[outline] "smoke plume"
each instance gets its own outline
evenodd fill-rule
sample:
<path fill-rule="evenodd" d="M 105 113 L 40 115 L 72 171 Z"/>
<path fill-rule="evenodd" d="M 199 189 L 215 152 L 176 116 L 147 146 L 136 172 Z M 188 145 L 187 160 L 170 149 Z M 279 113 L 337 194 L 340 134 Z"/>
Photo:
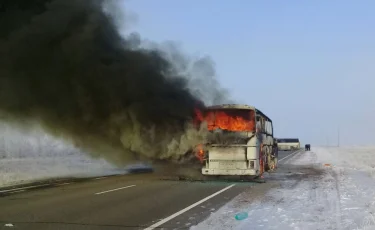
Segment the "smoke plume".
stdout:
<path fill-rule="evenodd" d="M 141 159 L 158 159 L 179 160 L 187 150 L 205 139 L 205 132 L 189 127 L 195 107 L 202 107 L 208 104 L 220 102 L 225 94 L 218 86 L 212 60 L 206 57 L 196 58 L 183 55 L 180 49 L 172 43 L 146 45 L 136 33 L 123 38 L 118 31 L 118 22 L 107 12 L 114 8 L 109 6 L 103 11 L 104 0 L 92 0 L 88 1 L 76 0 L 5 0 L 0 5 L 0 80 L 0 119 L 26 124 L 32 121 L 39 122 L 46 131 L 53 135 L 70 141 L 87 152 L 119 164 Z"/>

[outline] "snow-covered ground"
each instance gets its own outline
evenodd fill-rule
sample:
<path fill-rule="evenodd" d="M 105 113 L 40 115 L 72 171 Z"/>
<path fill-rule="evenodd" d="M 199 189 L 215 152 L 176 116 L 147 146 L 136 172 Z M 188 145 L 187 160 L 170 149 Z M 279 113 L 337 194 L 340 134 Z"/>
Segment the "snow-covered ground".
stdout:
<path fill-rule="evenodd" d="M 84 154 L 72 146 L 60 140 L 58 140 L 44 133 L 39 129 L 23 130 L 17 129 L 12 126 L 0 122 L 0 187 L 50 178 L 55 178 L 71 176 L 79 177 L 105 175 L 119 173 L 125 171 L 117 169 L 102 159 L 91 159 L 88 155 Z"/>
<path fill-rule="evenodd" d="M 298 229 L 302 230 L 317 229 L 375 229 L 375 147 L 316 148 L 309 152 L 297 154 L 284 162 L 284 170 L 269 176 L 270 181 L 278 181 L 282 184 L 274 189 L 270 190 L 263 196 L 254 200 L 253 189 L 249 189 L 214 213 L 207 219 L 196 226 L 191 227 L 192 230 L 201 229 L 209 230 L 230 229 L 246 230 L 251 229 Z M 235 216 L 239 213 L 248 217 L 242 220 L 236 220 Z"/>

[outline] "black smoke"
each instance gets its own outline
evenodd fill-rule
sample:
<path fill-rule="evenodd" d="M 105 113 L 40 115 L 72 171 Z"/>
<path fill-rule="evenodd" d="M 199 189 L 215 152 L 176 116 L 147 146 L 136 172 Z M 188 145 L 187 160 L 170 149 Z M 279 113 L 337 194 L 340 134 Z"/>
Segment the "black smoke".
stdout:
<path fill-rule="evenodd" d="M 178 159 L 183 152 L 202 138 L 187 126 L 191 121 L 195 107 L 204 107 L 204 97 L 213 97 L 212 102 L 222 95 L 220 90 L 210 86 L 207 90 L 197 87 L 193 91 L 194 85 L 216 84 L 214 69 L 207 66 L 212 66 L 209 59 L 187 60 L 178 50 L 165 49 L 159 45 L 157 47 L 143 46 L 139 36 L 134 34 L 125 38 L 118 32 L 115 19 L 103 11 L 104 0 L 1 0 L 0 9 L 0 116 L 3 120 L 16 122 L 29 121 L 39 122 L 45 130 L 51 134 L 68 140 L 94 156 L 101 156 L 113 162 L 120 163 L 142 158 L 155 159 Z M 211 95 L 203 95 L 204 91 Z"/>

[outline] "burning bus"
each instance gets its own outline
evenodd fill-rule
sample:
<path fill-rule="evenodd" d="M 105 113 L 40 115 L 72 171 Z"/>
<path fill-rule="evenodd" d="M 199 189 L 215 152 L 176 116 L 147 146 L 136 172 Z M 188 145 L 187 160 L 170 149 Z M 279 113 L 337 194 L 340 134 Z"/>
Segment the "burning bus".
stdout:
<path fill-rule="evenodd" d="M 201 171 L 203 175 L 230 175 L 255 177 L 260 176 L 266 171 L 271 171 L 277 167 L 277 144 L 273 134 L 273 127 L 272 120 L 259 110 L 254 107 L 246 105 L 229 104 L 208 107 L 203 110 L 196 110 L 196 125 L 206 125 L 210 134 L 206 144 L 199 145 L 195 151 L 196 156 L 198 157 L 203 165 Z"/>

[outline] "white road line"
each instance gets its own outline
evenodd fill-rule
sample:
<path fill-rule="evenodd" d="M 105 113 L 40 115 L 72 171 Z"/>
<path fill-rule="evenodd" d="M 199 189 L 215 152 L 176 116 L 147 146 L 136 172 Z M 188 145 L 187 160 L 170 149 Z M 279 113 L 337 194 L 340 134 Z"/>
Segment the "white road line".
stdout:
<path fill-rule="evenodd" d="M 168 217 L 163 219 L 147 228 L 143 229 L 146 230 L 152 230 L 167 222 L 180 215 L 195 207 L 204 202 L 212 198 L 229 189 L 236 185 L 234 184 L 232 184 L 217 192 L 195 203 L 183 209 Z"/>
<path fill-rule="evenodd" d="M 99 178 L 94 178 L 94 180 L 98 180 L 106 178 L 107 177 L 97 177 Z"/>
<path fill-rule="evenodd" d="M 57 186 L 59 186 L 68 185 L 72 183 L 63 183 L 61 184 L 57 184 Z"/>
<path fill-rule="evenodd" d="M 18 191 L 9 192 L 9 194 L 15 193 L 24 192 L 26 190 L 16 190 Z"/>
<path fill-rule="evenodd" d="M 292 153 L 291 153 L 283 158 L 277 161 L 280 162 L 289 157 L 303 150 L 298 150 L 296 151 Z"/>
<path fill-rule="evenodd" d="M 27 189 L 41 187 L 46 186 L 48 185 L 43 184 L 45 185 L 38 185 L 25 187 L 17 188 L 6 190 L 1 190 L 0 193 L 5 193 L 19 190 L 23 190 Z"/>
<path fill-rule="evenodd" d="M 128 186 L 114 189 L 101 192 L 95 193 L 95 195 L 98 195 L 106 193 L 115 191 L 124 189 L 136 186 L 137 185 L 130 185 Z"/>

